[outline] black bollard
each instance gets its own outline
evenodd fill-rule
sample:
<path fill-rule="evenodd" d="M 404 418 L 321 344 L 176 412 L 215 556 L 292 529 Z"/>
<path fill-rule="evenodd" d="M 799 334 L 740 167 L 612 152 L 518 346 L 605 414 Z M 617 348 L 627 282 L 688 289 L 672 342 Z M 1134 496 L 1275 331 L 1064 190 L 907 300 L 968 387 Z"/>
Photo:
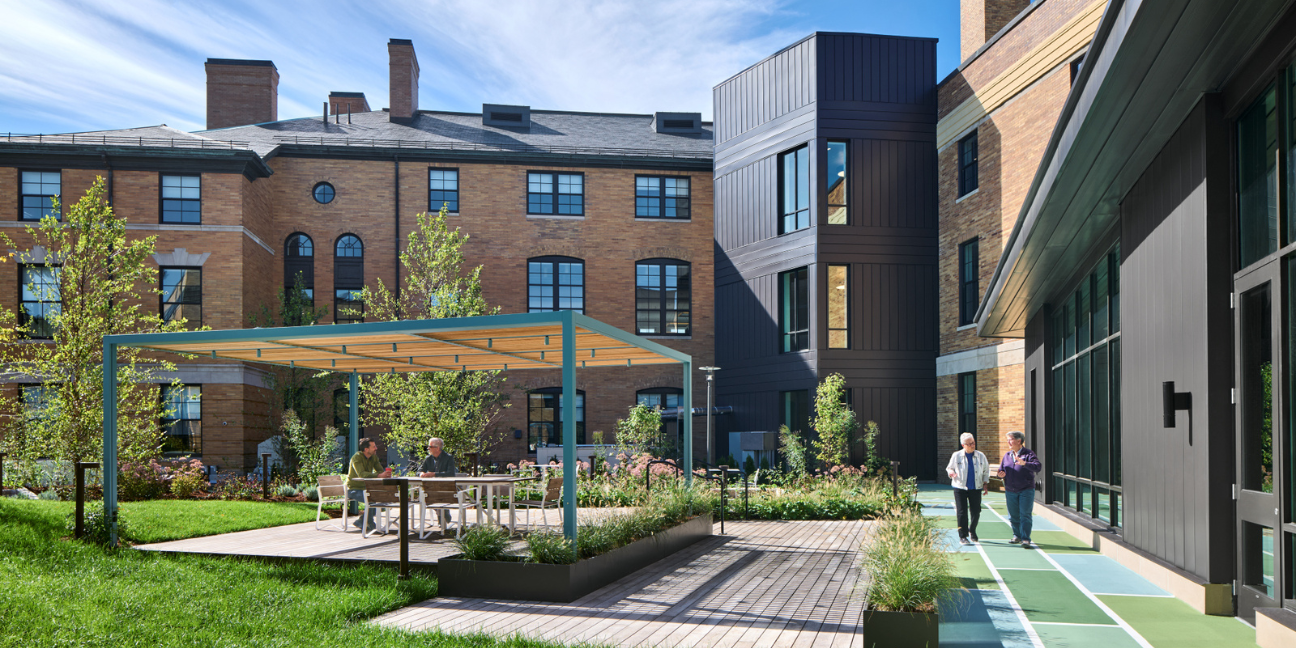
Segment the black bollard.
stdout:
<path fill-rule="evenodd" d="M 269 472 L 268 461 L 271 453 L 261 453 L 263 473 L 263 499 L 269 499 Z"/>
<path fill-rule="evenodd" d="M 409 541 L 408 526 L 409 504 L 409 494 L 407 486 L 407 480 L 401 478 L 399 487 L 401 510 L 399 525 L 400 540 L 399 545 L 400 572 L 399 580 L 409 580 Z"/>
<path fill-rule="evenodd" d="M 724 535 L 725 522 L 727 505 L 727 479 L 728 465 L 719 466 L 720 473 L 721 495 L 721 535 Z"/>
<path fill-rule="evenodd" d="M 893 489 L 893 497 L 898 497 L 898 469 L 900 462 L 893 460 L 891 463 L 891 473 Z"/>
<path fill-rule="evenodd" d="M 76 489 L 75 498 L 75 515 L 74 538 L 79 539 L 84 536 L 84 512 L 85 490 L 85 471 L 88 469 L 97 469 L 99 464 L 95 462 L 77 462 L 75 472 L 75 483 Z"/>

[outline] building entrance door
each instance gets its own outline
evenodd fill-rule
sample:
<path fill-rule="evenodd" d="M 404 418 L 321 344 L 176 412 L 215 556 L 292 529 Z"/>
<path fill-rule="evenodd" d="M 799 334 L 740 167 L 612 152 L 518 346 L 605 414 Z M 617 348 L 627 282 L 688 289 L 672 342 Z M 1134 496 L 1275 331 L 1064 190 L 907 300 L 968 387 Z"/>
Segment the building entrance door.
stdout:
<path fill-rule="evenodd" d="M 1278 478 L 1273 460 L 1279 450 L 1275 433 L 1282 418 L 1283 389 L 1287 382 L 1283 370 L 1286 365 L 1277 350 L 1283 349 L 1282 321 L 1281 263 L 1275 261 L 1235 279 L 1235 410 L 1237 437 L 1235 473 L 1237 477 L 1236 492 L 1238 566 L 1236 590 L 1238 616 L 1254 621 L 1256 607 L 1276 607 L 1283 594 L 1277 589 L 1282 560 L 1275 548 L 1276 531 L 1280 529 L 1279 503 L 1274 486 Z"/>

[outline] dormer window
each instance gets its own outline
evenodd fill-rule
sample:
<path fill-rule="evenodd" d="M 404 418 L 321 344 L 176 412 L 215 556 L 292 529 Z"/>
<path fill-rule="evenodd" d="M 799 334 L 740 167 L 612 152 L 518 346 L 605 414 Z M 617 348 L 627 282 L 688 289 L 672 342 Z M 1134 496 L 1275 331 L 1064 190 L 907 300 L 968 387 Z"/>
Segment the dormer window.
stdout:
<path fill-rule="evenodd" d="M 482 108 L 483 125 L 513 129 L 530 129 L 530 106 L 484 104 Z"/>

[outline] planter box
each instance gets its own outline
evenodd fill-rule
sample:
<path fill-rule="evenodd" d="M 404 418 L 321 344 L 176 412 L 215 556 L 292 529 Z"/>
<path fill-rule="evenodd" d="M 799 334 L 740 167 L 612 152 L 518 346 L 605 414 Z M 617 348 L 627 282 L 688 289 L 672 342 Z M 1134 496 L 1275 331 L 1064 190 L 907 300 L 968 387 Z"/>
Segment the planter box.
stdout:
<path fill-rule="evenodd" d="M 864 648 L 882 647 L 889 648 L 936 648 L 939 644 L 939 613 L 923 613 L 889 612 L 866 609 L 863 613 L 862 631 Z"/>
<path fill-rule="evenodd" d="M 474 561 L 458 559 L 458 555 L 440 559 L 437 566 L 439 596 L 561 602 L 570 602 L 613 582 L 712 535 L 712 519 L 710 514 L 696 517 L 682 524 L 606 553 L 568 565 L 558 565 L 518 562 Z"/>

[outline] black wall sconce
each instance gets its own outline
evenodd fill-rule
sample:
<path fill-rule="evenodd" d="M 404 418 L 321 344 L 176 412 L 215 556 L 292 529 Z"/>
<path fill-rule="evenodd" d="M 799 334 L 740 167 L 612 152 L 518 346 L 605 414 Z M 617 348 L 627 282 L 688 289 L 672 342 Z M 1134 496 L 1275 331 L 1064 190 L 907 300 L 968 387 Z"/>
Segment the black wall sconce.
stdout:
<path fill-rule="evenodd" d="M 1163 396 L 1163 427 L 1172 428 L 1176 426 L 1176 410 L 1191 410 L 1191 392 L 1175 392 L 1175 382 L 1165 380 L 1162 384 Z"/>
<path fill-rule="evenodd" d="M 518 429 L 514 429 L 514 438 L 517 439 L 521 439 L 522 437 L 522 430 Z"/>

